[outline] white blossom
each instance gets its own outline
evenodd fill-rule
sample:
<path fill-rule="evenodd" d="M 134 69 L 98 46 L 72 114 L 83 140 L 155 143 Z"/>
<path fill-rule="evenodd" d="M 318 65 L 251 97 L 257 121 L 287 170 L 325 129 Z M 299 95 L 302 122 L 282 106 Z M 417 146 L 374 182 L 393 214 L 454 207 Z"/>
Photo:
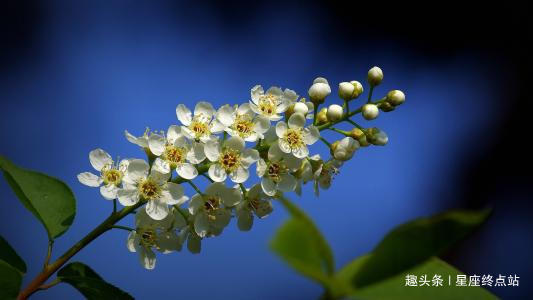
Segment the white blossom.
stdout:
<path fill-rule="evenodd" d="M 294 103 L 297 100 L 298 96 L 293 90 L 287 89 L 283 91 L 278 87 L 271 87 L 265 93 L 261 85 L 256 85 L 251 90 L 251 94 L 250 107 L 254 112 L 267 118 L 271 121 L 279 121 L 282 117 L 280 114 L 286 111 L 290 105 Z"/>
<path fill-rule="evenodd" d="M 249 169 L 250 165 L 259 159 L 259 154 L 257 150 L 245 148 L 245 143 L 243 139 L 237 136 L 233 136 L 226 140 L 221 144 L 219 140 L 211 140 L 205 144 L 205 152 L 206 156 L 212 163 L 208 171 L 209 177 L 216 182 L 224 182 L 229 174 L 231 180 L 236 183 L 241 183 L 245 181 L 249 178 Z"/>
<path fill-rule="evenodd" d="M 279 146 L 278 142 L 274 142 L 270 147 L 268 151 L 268 161 L 261 159 L 258 161 L 257 168 L 257 174 L 261 179 L 261 186 L 265 194 L 270 196 L 274 196 L 278 190 L 284 192 L 291 192 L 296 188 L 297 181 L 291 173 L 299 169 L 300 168 L 302 159 L 298 158 L 291 154 L 282 151 Z"/>
<path fill-rule="evenodd" d="M 263 134 L 270 128 L 270 122 L 269 118 L 263 115 L 256 115 L 248 102 L 237 107 L 226 105 L 222 106 L 218 111 L 216 116 L 218 121 L 224 124 L 226 133 L 227 132 L 232 136 L 238 136 L 248 142 L 253 142 L 263 138 Z"/>
<path fill-rule="evenodd" d="M 309 150 L 307 146 L 315 143 L 320 136 L 319 131 L 314 125 L 304 128 L 306 120 L 303 114 L 295 113 L 288 119 L 288 124 L 283 121 L 279 121 L 276 125 L 276 133 L 279 139 L 279 145 L 281 150 L 286 153 L 293 153 L 297 158 L 304 158 L 309 154 Z"/>
<path fill-rule="evenodd" d="M 273 209 L 271 201 L 271 197 L 264 193 L 260 184 L 256 184 L 247 191 L 246 196 L 243 201 L 238 204 L 235 209 L 237 219 L 237 223 L 238 227 L 241 231 L 249 231 L 253 224 L 254 215 L 260 219 L 267 217 L 271 213 Z"/>
<path fill-rule="evenodd" d="M 84 172 L 77 175 L 78 180 L 83 184 L 92 187 L 100 187 L 100 194 L 107 200 L 112 200 L 117 198 L 117 193 L 122 182 L 123 177 L 129 162 L 128 159 L 120 161 L 117 166 L 108 153 L 101 149 L 94 149 L 89 154 L 89 159 L 91 164 L 96 171 L 100 172 L 100 175 L 96 175 L 90 172 Z"/>
<path fill-rule="evenodd" d="M 221 133 L 224 129 L 224 125 L 214 118 L 215 114 L 215 111 L 212 105 L 207 102 L 203 101 L 197 103 L 194 110 L 194 115 L 184 104 L 179 104 L 176 109 L 176 113 L 179 120 L 183 125 L 182 128 L 184 136 L 185 135 L 189 138 L 197 141 L 206 142 L 217 138 L 212 134 Z"/>

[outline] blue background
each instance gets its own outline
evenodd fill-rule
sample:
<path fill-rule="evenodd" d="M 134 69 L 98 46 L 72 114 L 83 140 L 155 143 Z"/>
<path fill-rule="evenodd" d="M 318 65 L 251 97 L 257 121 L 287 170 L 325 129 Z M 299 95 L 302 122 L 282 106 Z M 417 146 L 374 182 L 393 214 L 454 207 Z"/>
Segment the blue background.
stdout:
<path fill-rule="evenodd" d="M 115 157 L 143 157 L 143 152 L 124 138 L 124 129 L 140 135 L 146 126 L 159 130 L 178 123 L 175 112 L 176 104 L 183 103 L 192 108 L 197 101 L 206 100 L 216 105 L 247 102 L 253 85 L 289 87 L 304 97 L 312 80 L 318 76 L 326 76 L 336 93 L 337 82 L 353 80 L 365 81 L 368 68 L 378 64 L 384 71 L 385 81 L 374 91 L 376 99 L 392 89 L 403 89 L 408 101 L 394 112 L 381 114 L 377 121 L 360 123 L 385 129 L 390 139 L 388 146 L 363 148 L 342 168 L 331 189 L 315 198 L 309 185 L 305 188 L 303 197 L 293 196 L 294 201 L 312 216 L 332 246 L 338 267 L 371 250 L 387 231 L 406 220 L 452 208 L 473 206 L 464 200 L 470 178 L 465 169 L 489 149 L 503 115 L 510 109 L 504 98 L 505 86 L 501 72 L 510 72 L 508 65 L 474 49 L 466 48 L 436 59 L 404 40 L 376 36 L 344 34 L 338 24 L 322 17 L 320 5 L 292 5 L 224 6 L 205 3 L 200 5 L 140 2 L 135 4 L 118 1 L 73 4 L 53 1 L 39 7 L 38 18 L 26 22 L 35 22 L 29 41 L 15 49 L 10 57 L 17 57 L 1 71 L 0 152 L 22 166 L 52 174 L 70 185 L 77 199 L 77 216 L 69 231 L 55 243 L 54 258 L 111 213 L 112 203 L 102 199 L 97 190 L 81 185 L 76 178 L 77 173 L 91 170 L 87 152 L 100 146 Z M 107 280 L 141 299 L 168 297 L 187 299 L 229 298 L 234 299 L 312 299 L 322 294 L 319 286 L 295 273 L 267 249 L 268 240 L 288 216 L 277 203 L 273 215 L 255 223 L 251 232 L 239 232 L 233 220 L 221 237 L 204 240 L 201 256 L 184 252 L 158 256 L 156 269 L 148 272 L 139 265 L 137 255 L 126 250 L 126 232 L 119 230 L 108 232 L 79 253 L 74 259 L 88 264 Z M 494 215 L 482 230 L 446 257 L 469 274 L 518 274 L 524 286 L 533 274 L 530 256 L 532 245 L 529 206 L 530 189 L 515 188 L 511 185 L 482 194 L 482 204 L 490 203 L 495 209 Z M 0 232 L 26 261 L 29 268 L 24 285 L 39 272 L 45 255 L 47 239 L 44 229 L 18 201 L 2 179 L 1 184 Z M 35 295 L 35 299 L 81 298 L 80 294 L 68 285 L 63 284 Z M 525 296 L 527 287 L 493 289 L 496 294 L 504 296 Z M 323 144 L 317 143 L 311 151 L 326 153 Z M 132 227 L 132 218 L 120 223 Z M 331 96 L 327 103 L 340 102 Z"/>

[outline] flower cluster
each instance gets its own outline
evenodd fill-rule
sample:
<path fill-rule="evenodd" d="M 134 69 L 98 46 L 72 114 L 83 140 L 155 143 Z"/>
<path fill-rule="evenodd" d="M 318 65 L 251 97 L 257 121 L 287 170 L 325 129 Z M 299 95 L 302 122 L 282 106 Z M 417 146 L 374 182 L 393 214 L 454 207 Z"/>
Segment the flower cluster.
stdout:
<path fill-rule="evenodd" d="M 136 206 L 135 228 L 131 228 L 127 241 L 128 249 L 139 254 L 141 264 L 148 269 L 154 268 L 156 258 L 154 250 L 164 253 L 179 251 L 185 243 L 190 252 L 199 253 L 203 239 L 220 235 L 235 216 L 239 230 L 249 231 L 255 218 L 266 218 L 273 210 L 272 201 L 282 193 L 294 192 L 301 196 L 303 185 L 312 181 L 316 196 L 321 189 L 328 189 L 345 161 L 350 160 L 359 149 L 371 145 L 385 145 L 388 141 L 387 133 L 375 127 L 365 128 L 350 119 L 360 113 L 368 121 L 378 117 L 380 111 L 390 112 L 405 101 L 405 94 L 398 90 L 391 91 L 383 98 L 372 102 L 372 90 L 381 83 L 383 76 L 381 69 L 374 67 L 368 73 L 369 99 L 357 109 L 351 111 L 349 107 L 351 102 L 363 94 L 363 86 L 359 81 L 340 82 L 338 92 L 341 101 L 320 109 L 332 91 L 327 79 L 319 77 L 314 80 L 308 92 L 310 102 L 292 90 L 271 87 L 265 91 L 259 84 L 251 89 L 249 102 L 238 105 L 224 105 L 216 109 L 208 102 L 198 102 L 192 111 L 182 103 L 177 106 L 176 112 L 180 125 L 172 125 L 165 131 L 151 131 L 147 129 L 141 137 L 125 131 L 126 140 L 139 146 L 147 155 L 147 159 L 125 159 L 115 163 L 109 154 L 100 148 L 89 153 L 90 164 L 101 174 L 86 172 L 78 174 L 79 182 L 92 187 L 100 187 L 100 193 L 107 200 L 117 201 L 124 206 Z M 320 140 L 330 149 L 331 157 L 326 159 L 317 154 L 311 154 L 310 147 Z M 327 130 L 344 135 L 340 140 L 330 142 L 320 134 Z M 194 182 L 201 177 L 209 182 L 203 192 Z M 197 192 L 190 197 L 186 195 L 182 184 L 189 184 Z M 349 131 L 335 127 L 342 124 L 350 126 Z M 251 178 L 257 178 L 257 183 L 244 185 Z M 255 172 L 249 169 L 255 165 Z"/>

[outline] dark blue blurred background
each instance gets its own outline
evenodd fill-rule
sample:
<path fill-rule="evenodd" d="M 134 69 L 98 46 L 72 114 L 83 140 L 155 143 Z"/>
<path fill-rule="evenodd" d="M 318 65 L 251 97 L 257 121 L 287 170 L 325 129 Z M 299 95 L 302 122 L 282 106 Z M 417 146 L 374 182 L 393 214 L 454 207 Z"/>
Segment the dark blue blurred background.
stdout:
<path fill-rule="evenodd" d="M 123 138 L 124 128 L 141 135 L 145 127 L 164 129 L 176 123 L 175 106 L 182 102 L 191 107 L 201 99 L 218 105 L 248 101 L 250 88 L 256 84 L 287 86 L 304 96 L 315 76 L 325 76 L 335 88 L 339 81 L 364 80 L 368 69 L 376 64 L 384 70 L 385 81 L 374 93 L 379 98 L 392 88 L 406 91 L 407 103 L 392 113 L 384 113 L 373 123 L 389 133 L 389 145 L 362 149 L 334 181 L 334 187 L 316 199 L 308 186 L 302 198 L 293 197 L 316 221 L 335 251 L 337 267 L 371 250 L 389 229 L 412 218 L 454 208 L 495 207 L 491 220 L 478 232 L 444 257 L 468 274 L 516 274 L 521 277 L 520 287 L 495 288 L 494 293 L 506 297 L 523 297 L 532 293 L 530 282 L 533 275 L 531 222 L 531 151 L 526 145 L 531 101 L 527 88 L 531 62 L 526 45 L 531 41 L 530 26 L 521 7 L 492 7 L 480 16 L 475 8 L 436 5 L 425 13 L 401 3 L 386 10 L 380 4 L 304 2 L 300 3 L 272 2 L 268 4 L 205 2 L 58 1 L 36 2 L 7 1 L 2 3 L 0 41 L 1 153 L 24 167 L 49 173 L 69 183 L 78 199 L 78 212 L 73 227 L 55 243 L 55 257 L 109 215 L 113 205 L 100 197 L 98 191 L 81 185 L 75 175 L 90 168 L 87 152 L 99 146 L 120 157 L 144 157 L 142 152 Z M 156 269 L 148 272 L 139 265 L 136 254 L 127 252 L 125 231 L 108 232 L 74 258 L 90 265 L 105 278 L 140 299 L 167 297 L 183 299 L 314 299 L 321 293 L 320 287 L 293 272 L 268 250 L 267 242 L 287 215 L 278 205 L 272 216 L 255 224 L 252 232 L 240 233 L 233 222 L 220 238 L 205 240 L 201 256 L 182 253 L 159 255 Z M 46 235 L 40 224 L 24 209 L 2 179 L 1 188 L 0 232 L 27 262 L 29 269 L 24 285 L 40 270 L 46 251 Z M 63 284 L 35 295 L 36 299 L 82 298 L 72 287 Z M 323 145 L 313 147 L 324 153 Z"/>

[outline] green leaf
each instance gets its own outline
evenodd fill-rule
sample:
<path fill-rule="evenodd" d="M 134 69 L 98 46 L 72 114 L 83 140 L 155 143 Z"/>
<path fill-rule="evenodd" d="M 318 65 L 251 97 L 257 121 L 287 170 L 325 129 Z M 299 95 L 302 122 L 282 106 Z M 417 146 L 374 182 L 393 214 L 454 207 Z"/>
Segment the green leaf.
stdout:
<path fill-rule="evenodd" d="M 462 273 L 445 262 L 435 257 L 433 257 L 412 268 L 404 270 L 402 273 L 364 287 L 360 289 L 352 289 L 348 294 L 351 298 L 364 300 L 383 299 L 403 299 L 407 300 L 428 299 L 499 299 L 482 287 L 466 286 L 456 286 L 456 276 Z M 355 274 L 360 273 L 362 267 L 374 256 L 371 254 L 359 258 L 353 261 L 338 272 L 337 277 L 339 281 L 349 282 L 350 278 Z M 405 286 L 405 278 L 407 274 L 414 275 L 418 278 L 422 275 L 427 275 L 430 286 Z M 440 275 L 443 280 L 442 285 L 437 287 L 433 286 L 431 280 L 435 274 Z"/>
<path fill-rule="evenodd" d="M 20 289 L 22 281 L 22 275 L 19 270 L 18 270 L 2 260 L 0 260 L 0 299 L 16 299 Z"/>
<path fill-rule="evenodd" d="M 0 261 L 3 261 L 19 271 L 21 275 L 25 274 L 27 270 L 25 262 L 22 259 L 16 252 L 2 236 L 0 236 Z"/>
<path fill-rule="evenodd" d="M 44 226 L 51 240 L 58 237 L 68 229 L 74 220 L 76 209 L 76 204 L 74 196 L 72 192 L 68 186 L 60 180 L 38 172 L 23 169 L 16 166 L 5 158 L 0 156 L 0 167 L 3 171 L 4 177 L 22 203 Z"/>
<path fill-rule="evenodd" d="M 490 209 L 480 211 L 453 211 L 427 218 L 420 218 L 402 225 L 392 230 L 377 246 L 374 250 L 372 256 L 361 265 L 359 272 L 355 273 L 352 282 L 355 287 L 363 287 L 398 274 L 432 257 L 441 254 L 451 246 L 464 238 L 483 223 L 490 214 Z"/>
<path fill-rule="evenodd" d="M 91 268 L 84 264 L 79 262 L 73 262 L 62 268 L 57 274 L 57 276 L 60 281 L 68 283 L 74 287 L 88 299 L 134 299 L 131 295 L 110 284 L 105 281 L 95 272 Z"/>
<path fill-rule="evenodd" d="M 335 270 L 335 267 L 333 254 L 329 244 L 309 216 L 299 208 L 286 198 L 282 196 L 278 196 L 278 200 L 284 205 L 293 218 L 297 219 L 307 226 L 306 233 L 312 238 L 313 244 L 322 261 L 322 264 L 325 269 L 326 273 L 333 274 Z"/>

